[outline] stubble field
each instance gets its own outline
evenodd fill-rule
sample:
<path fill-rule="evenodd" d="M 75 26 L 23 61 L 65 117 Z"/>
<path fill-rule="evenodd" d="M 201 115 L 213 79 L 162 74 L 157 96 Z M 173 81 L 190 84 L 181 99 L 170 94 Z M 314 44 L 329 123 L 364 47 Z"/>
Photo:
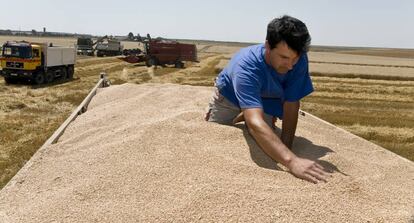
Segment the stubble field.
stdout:
<path fill-rule="evenodd" d="M 414 51 L 386 49 L 378 50 L 357 48 L 352 50 L 339 48 L 321 49 L 315 48 L 309 53 L 310 65 L 315 92 L 303 100 L 302 109 L 403 156 L 414 161 Z M 185 63 L 185 70 L 168 67 L 147 68 L 144 64 L 128 64 L 114 57 L 101 58 L 83 57 L 77 61 L 74 81 L 57 83 L 38 87 L 25 83 L 14 85 L 7 85 L 0 78 L 0 189 L 4 186 L 77 106 L 96 83 L 100 72 L 106 72 L 113 85 L 127 82 L 140 84 L 145 82 L 172 83 L 205 86 L 212 86 L 214 78 L 223 68 L 231 57 L 242 45 L 221 43 L 197 42 L 200 63 Z M 75 40 L 70 38 L 34 40 L 41 42 L 52 42 L 56 45 L 73 45 Z M 135 48 L 135 42 L 124 42 L 125 48 Z M 0 41 L 12 40 L 9 37 L 1 37 Z M 33 39 L 25 38 L 23 39 L 33 41 Z"/>

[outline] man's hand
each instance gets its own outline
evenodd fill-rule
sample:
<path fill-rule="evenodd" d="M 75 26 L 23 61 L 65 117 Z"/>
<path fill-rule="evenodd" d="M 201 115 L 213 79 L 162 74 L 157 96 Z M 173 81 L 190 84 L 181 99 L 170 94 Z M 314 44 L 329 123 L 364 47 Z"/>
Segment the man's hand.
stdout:
<path fill-rule="evenodd" d="M 240 113 L 234 118 L 232 122 L 234 123 L 232 124 L 236 124 L 240 122 L 245 120 L 243 114 L 243 112 Z"/>
<path fill-rule="evenodd" d="M 243 116 L 249 128 L 249 132 L 254 138 L 262 150 L 274 160 L 287 167 L 293 175 L 299 178 L 315 183 L 322 181 L 326 182 L 326 178 L 329 176 L 327 172 L 325 172 L 322 166 L 313 161 L 297 157 L 276 135 L 265 122 L 263 116 L 263 110 L 260 108 L 243 109 Z"/>
<path fill-rule="evenodd" d="M 297 157 L 296 157 L 290 161 L 287 165 L 288 168 L 293 175 L 297 177 L 308 181 L 316 184 L 317 183 L 321 181 L 326 182 L 327 182 L 327 177 L 331 176 L 324 170 L 324 169 L 321 165 L 315 162 L 310 160 Z"/>

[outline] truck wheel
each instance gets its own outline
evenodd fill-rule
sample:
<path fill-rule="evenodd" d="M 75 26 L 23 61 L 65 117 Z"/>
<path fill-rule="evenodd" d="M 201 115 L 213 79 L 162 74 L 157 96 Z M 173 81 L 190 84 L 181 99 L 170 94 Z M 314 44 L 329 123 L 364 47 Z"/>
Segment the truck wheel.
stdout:
<path fill-rule="evenodd" d="M 183 62 L 179 61 L 178 60 L 175 64 L 175 68 L 183 68 L 184 66 Z"/>
<path fill-rule="evenodd" d="M 16 79 L 11 77 L 4 77 L 4 82 L 5 80 L 6 84 L 12 84 L 16 83 Z"/>
<path fill-rule="evenodd" d="M 45 77 L 43 73 L 37 73 L 36 75 L 35 73 L 33 80 L 35 84 L 40 85 L 44 83 L 45 81 Z"/>
<path fill-rule="evenodd" d="M 64 67 L 62 67 L 60 71 L 60 75 L 62 80 L 68 79 L 67 78 L 68 75 L 67 74 L 67 69 Z"/>
<path fill-rule="evenodd" d="M 55 72 L 51 70 L 48 70 L 45 76 L 45 79 L 46 83 L 50 83 L 53 82 L 55 76 Z"/>
<path fill-rule="evenodd" d="M 69 66 L 67 69 L 67 79 L 71 80 L 72 78 L 73 80 L 74 70 L 73 66 Z"/>
<path fill-rule="evenodd" d="M 146 61 L 146 66 L 149 67 L 154 66 L 155 65 L 156 67 L 157 63 L 157 62 L 155 58 L 151 58 Z"/>

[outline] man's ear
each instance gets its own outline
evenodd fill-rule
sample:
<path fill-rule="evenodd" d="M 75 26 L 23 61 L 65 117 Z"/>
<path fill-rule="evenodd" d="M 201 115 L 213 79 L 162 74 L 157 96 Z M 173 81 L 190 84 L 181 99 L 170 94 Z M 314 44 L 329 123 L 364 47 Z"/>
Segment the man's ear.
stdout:
<path fill-rule="evenodd" d="M 271 52 L 270 46 L 267 40 L 266 39 L 265 46 L 265 59 L 268 64 L 270 63 L 269 59 L 270 55 L 270 50 Z"/>
<path fill-rule="evenodd" d="M 268 40 L 265 41 L 265 46 L 266 50 L 270 50 L 270 46 L 268 42 Z"/>

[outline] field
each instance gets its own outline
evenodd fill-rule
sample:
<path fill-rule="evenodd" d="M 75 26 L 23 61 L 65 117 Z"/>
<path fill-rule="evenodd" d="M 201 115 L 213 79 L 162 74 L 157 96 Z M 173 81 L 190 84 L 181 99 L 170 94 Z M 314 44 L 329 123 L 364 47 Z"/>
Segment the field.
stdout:
<path fill-rule="evenodd" d="M 302 109 L 403 156 L 414 161 L 414 50 L 383 49 L 379 50 L 358 48 L 354 49 L 332 48 L 314 48 L 309 55 L 311 72 L 316 91 L 302 102 Z M 16 85 L 6 85 L 1 78 L 0 83 L 0 188 L 4 186 L 66 118 L 83 99 L 96 83 L 100 72 L 106 72 L 113 85 L 128 82 L 138 84 L 148 82 L 173 83 L 204 86 L 212 86 L 214 79 L 230 58 L 241 46 L 236 44 L 197 42 L 200 63 L 185 63 L 186 70 L 169 67 L 147 68 L 143 64 L 131 65 L 113 57 L 101 58 L 84 57 L 78 60 L 75 71 L 75 79 L 70 82 L 59 82 L 51 85 L 38 87 L 23 83 Z M 72 38 L 42 39 L 38 42 L 53 42 L 57 45 L 73 45 L 76 40 Z M 135 42 L 124 42 L 125 48 L 135 48 Z M 0 42 L 11 39 L 7 37 L 1 37 Z M 28 38 L 21 39 L 32 40 Z"/>

